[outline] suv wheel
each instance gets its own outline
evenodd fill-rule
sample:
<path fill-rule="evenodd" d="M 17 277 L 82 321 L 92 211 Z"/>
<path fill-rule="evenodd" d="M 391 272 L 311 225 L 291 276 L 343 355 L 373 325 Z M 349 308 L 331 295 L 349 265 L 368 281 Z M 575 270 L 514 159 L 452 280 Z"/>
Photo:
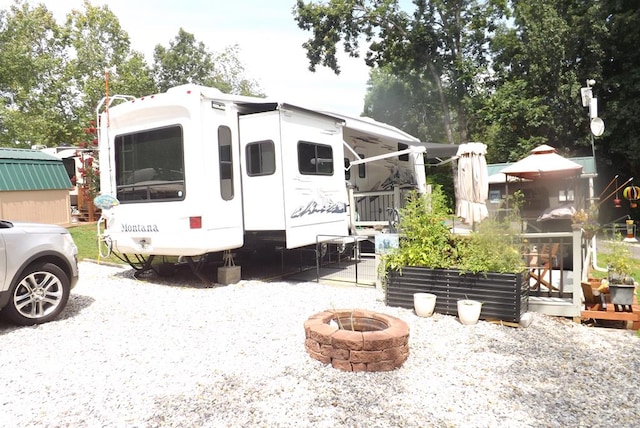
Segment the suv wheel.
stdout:
<path fill-rule="evenodd" d="M 31 325 L 44 323 L 52 320 L 65 308 L 70 292 L 70 280 L 63 270 L 51 263 L 37 263 L 30 266 L 20 274 L 10 293 L 10 300 L 2 312 L 9 320 L 21 325 Z"/>

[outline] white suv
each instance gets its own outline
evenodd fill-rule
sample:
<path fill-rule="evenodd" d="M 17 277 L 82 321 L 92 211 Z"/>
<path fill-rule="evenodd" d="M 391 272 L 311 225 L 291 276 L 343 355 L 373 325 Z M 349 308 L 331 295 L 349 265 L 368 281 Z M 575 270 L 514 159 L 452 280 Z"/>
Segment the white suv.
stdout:
<path fill-rule="evenodd" d="M 32 223 L 20 223 L 0 220 L 0 315 L 14 323 L 22 325 L 31 325 L 45 323 L 57 317 L 67 304 L 70 291 L 76 284 L 78 279 L 77 248 L 69 232 L 61 226 Z"/>

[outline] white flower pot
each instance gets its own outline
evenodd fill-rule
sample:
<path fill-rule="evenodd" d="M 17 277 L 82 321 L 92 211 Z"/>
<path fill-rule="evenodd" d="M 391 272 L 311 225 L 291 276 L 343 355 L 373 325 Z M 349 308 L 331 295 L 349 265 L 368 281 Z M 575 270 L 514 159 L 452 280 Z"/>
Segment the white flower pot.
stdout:
<path fill-rule="evenodd" d="M 461 324 L 466 325 L 473 325 L 477 323 L 481 312 L 482 303 L 478 301 L 465 299 L 457 301 L 458 316 Z"/>
<path fill-rule="evenodd" d="M 413 295 L 414 299 L 414 308 L 417 315 L 421 317 L 430 317 L 433 313 L 435 308 L 436 300 L 437 295 L 429 293 L 416 293 Z"/>

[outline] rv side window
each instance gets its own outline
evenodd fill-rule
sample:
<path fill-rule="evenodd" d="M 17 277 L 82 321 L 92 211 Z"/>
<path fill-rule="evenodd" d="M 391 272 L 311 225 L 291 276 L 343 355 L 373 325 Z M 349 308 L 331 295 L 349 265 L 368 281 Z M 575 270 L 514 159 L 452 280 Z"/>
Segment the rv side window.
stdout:
<path fill-rule="evenodd" d="M 183 144 L 182 126 L 176 125 L 168 127 L 141 131 L 129 134 L 115 136 L 115 164 L 117 197 L 121 203 L 168 201 L 184 200 L 185 194 Z"/>
<path fill-rule="evenodd" d="M 232 200 L 234 195 L 233 178 L 233 163 L 231 147 L 231 131 L 229 127 L 225 126 L 218 126 L 218 133 L 219 159 L 220 187 L 221 196 L 223 200 Z"/>
<path fill-rule="evenodd" d="M 344 158 L 345 177 L 345 180 L 350 180 L 351 176 L 351 169 L 349 168 L 350 164 L 350 162 L 348 158 Z"/>
<path fill-rule="evenodd" d="M 358 164 L 358 174 L 359 178 L 366 178 L 366 164 L 364 163 L 360 164 Z M 364 160 L 365 156 L 366 155 L 360 154 L 359 153 L 359 157 Z"/>
<path fill-rule="evenodd" d="M 408 149 L 408 144 L 398 143 L 398 151 L 400 151 Z M 409 161 L 409 154 L 403 154 L 398 157 L 400 161 Z"/>
<path fill-rule="evenodd" d="M 298 166 L 300 174 L 311 175 L 333 175 L 333 159 L 332 146 L 301 141 L 300 141 L 298 144 Z"/>
<path fill-rule="evenodd" d="M 247 144 L 245 152 L 247 163 L 246 168 L 248 176 L 260 176 L 275 174 L 275 147 L 274 142 L 270 140 L 266 140 Z"/>

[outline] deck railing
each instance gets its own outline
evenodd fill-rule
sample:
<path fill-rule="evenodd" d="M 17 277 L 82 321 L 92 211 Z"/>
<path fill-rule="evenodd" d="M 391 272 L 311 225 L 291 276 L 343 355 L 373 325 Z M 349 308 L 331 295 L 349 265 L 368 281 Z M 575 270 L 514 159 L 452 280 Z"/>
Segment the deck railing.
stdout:
<path fill-rule="evenodd" d="M 356 227 L 367 228 L 384 228 L 388 227 L 390 222 L 399 221 L 399 210 L 405 205 L 407 194 L 413 189 L 410 187 L 398 187 L 391 190 L 379 191 L 354 191 L 350 190 L 351 194 L 350 199 L 352 201 L 351 206 L 355 207 L 354 213 L 353 211 L 351 224 Z"/>
<path fill-rule="evenodd" d="M 530 274 L 530 310 L 555 316 L 578 317 L 582 306 L 582 298 L 581 283 L 587 259 L 586 254 L 586 243 L 582 238 L 580 229 L 567 232 L 522 233 L 523 247 L 522 251 L 523 257 L 528 266 Z"/>

